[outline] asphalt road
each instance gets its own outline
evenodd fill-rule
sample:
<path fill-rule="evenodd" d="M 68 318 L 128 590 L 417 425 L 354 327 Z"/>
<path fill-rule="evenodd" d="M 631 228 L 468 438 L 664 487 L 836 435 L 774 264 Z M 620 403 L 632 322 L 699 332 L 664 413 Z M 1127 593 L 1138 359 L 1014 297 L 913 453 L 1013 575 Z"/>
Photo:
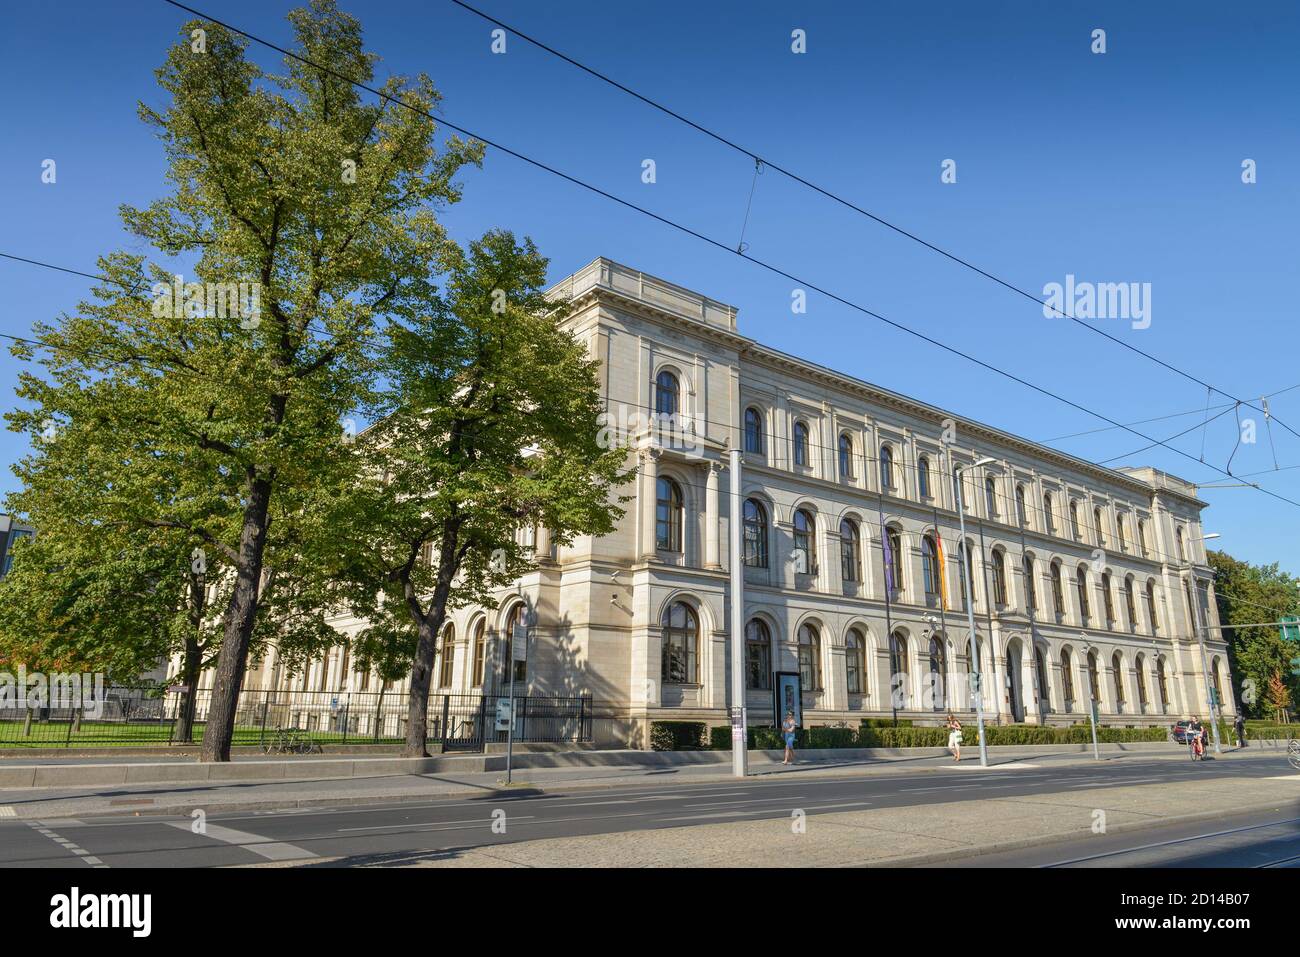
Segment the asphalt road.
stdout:
<path fill-rule="evenodd" d="M 207 814 L 205 833 L 194 833 L 188 816 L 141 816 L 31 821 L 0 819 L 0 867 L 213 867 L 261 862 L 340 857 L 329 866 L 396 864 L 452 855 L 459 849 L 531 840 L 784 817 L 797 807 L 810 815 L 862 809 L 910 806 L 1062 792 L 1080 789 L 1181 782 L 1209 777 L 1266 778 L 1288 771 L 1276 754 L 1263 754 L 1197 763 L 1168 757 L 1131 757 L 1099 764 L 1057 763 L 1049 756 L 983 770 L 972 762 L 951 769 L 872 776 L 801 775 L 798 769 L 732 783 L 652 783 L 565 792 L 562 787 L 545 792 L 489 793 L 474 797 L 330 808 Z M 1291 821 L 1272 830 L 1244 831 L 1220 852 L 1245 854 L 1251 842 L 1268 845 L 1269 862 L 1300 853 L 1300 832 Z M 1089 841 L 1087 855 L 1093 859 L 1105 849 L 1139 856 L 1113 859 L 1117 866 L 1144 866 L 1185 852 L 1177 849 L 1133 851 L 1151 839 L 1131 833 L 1104 845 Z M 1072 857 L 1056 843 L 1052 860 L 1006 857 L 1007 866 L 1059 863 Z M 1225 828 L 1203 824 L 1202 833 Z M 994 863 L 989 854 L 975 863 Z M 1214 849 L 1202 839 L 1205 854 Z"/>

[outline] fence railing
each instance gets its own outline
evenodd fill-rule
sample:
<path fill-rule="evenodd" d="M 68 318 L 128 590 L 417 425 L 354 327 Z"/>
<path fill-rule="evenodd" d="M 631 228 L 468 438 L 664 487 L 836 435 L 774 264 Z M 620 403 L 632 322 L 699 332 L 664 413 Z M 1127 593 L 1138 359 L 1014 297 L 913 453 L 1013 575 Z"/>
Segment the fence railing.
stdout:
<path fill-rule="evenodd" d="M 211 708 L 211 691 L 197 691 L 187 734 L 185 716 L 185 692 L 159 687 L 118 687 L 107 688 L 97 712 L 70 707 L 18 707 L 11 702 L 0 702 L 0 748 L 98 747 L 195 744 L 201 741 Z M 403 692 L 243 691 L 236 706 L 233 746 L 259 746 L 275 737 L 278 729 L 297 728 L 318 745 L 393 745 L 405 742 L 408 723 L 408 698 Z M 487 744 L 507 740 L 506 720 L 498 720 L 498 704 L 509 699 L 496 694 L 430 694 L 426 725 L 429 748 L 480 750 Z M 523 696 L 515 698 L 514 740 L 526 743 L 576 743 L 592 740 L 592 709 L 590 697 Z"/>

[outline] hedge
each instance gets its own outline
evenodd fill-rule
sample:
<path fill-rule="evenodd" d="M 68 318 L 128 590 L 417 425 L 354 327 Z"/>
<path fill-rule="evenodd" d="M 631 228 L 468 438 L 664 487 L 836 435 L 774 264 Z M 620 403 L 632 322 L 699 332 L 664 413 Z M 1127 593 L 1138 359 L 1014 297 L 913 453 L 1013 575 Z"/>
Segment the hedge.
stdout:
<path fill-rule="evenodd" d="M 684 721 L 652 721 L 650 728 L 650 746 L 653 751 L 675 751 L 704 750 L 706 722 Z"/>
<path fill-rule="evenodd" d="M 891 727 L 869 725 L 865 723 L 860 728 L 824 727 L 800 728 L 796 735 L 796 749 L 946 747 L 948 736 L 947 728 L 905 726 Z M 1049 727 L 1034 725 L 985 725 L 985 738 L 988 745 L 1088 744 L 1091 740 L 1091 728 L 1087 723 L 1061 727 Z M 1169 730 L 1164 727 L 1136 728 L 1119 728 L 1100 726 L 1098 730 L 1098 743 L 1160 742 L 1169 740 Z M 752 750 L 783 750 L 784 744 L 777 728 L 760 726 L 748 728 L 748 747 Z M 710 729 L 710 746 L 715 750 L 731 750 L 731 731 L 729 725 Z M 963 726 L 963 747 L 978 746 L 978 727 L 972 722 Z"/>

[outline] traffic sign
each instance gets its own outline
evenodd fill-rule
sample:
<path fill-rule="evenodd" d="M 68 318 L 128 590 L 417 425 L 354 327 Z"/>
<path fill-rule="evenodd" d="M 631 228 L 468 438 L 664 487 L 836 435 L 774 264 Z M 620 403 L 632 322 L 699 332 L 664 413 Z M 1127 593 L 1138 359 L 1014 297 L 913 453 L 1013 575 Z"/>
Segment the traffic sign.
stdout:
<path fill-rule="evenodd" d="M 513 627 L 512 638 L 512 657 L 515 662 L 527 662 L 527 629 L 525 625 L 517 624 Z"/>

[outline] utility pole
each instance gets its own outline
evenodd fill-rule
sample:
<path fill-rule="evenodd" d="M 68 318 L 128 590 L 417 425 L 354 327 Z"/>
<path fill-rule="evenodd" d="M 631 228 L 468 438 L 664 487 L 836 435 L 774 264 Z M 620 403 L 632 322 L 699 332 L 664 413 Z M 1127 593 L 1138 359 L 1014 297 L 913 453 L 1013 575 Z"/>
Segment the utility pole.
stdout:
<path fill-rule="evenodd" d="M 970 553 L 966 543 L 966 530 L 964 518 L 964 506 L 958 469 L 951 468 L 954 492 L 954 500 L 958 514 L 961 539 L 959 555 L 959 561 L 966 592 L 966 606 L 968 622 L 971 667 L 970 672 L 975 680 L 975 695 L 981 766 L 988 767 L 987 747 L 982 702 L 983 694 L 973 608 L 974 601 L 973 584 L 970 573 Z M 993 461 L 990 457 L 974 462 L 972 469 Z"/>
<path fill-rule="evenodd" d="M 1085 633 L 1081 633 L 1082 645 L 1085 658 L 1085 673 L 1089 690 L 1089 714 L 1091 733 L 1095 759 L 1100 761 L 1097 731 L 1097 700 L 1093 685 L 1093 671 L 1090 665 L 1092 647 Z"/>
<path fill-rule="evenodd" d="M 743 513 L 742 508 L 741 450 L 733 447 L 730 451 L 730 480 L 729 547 L 731 604 L 730 627 L 731 643 L 732 701 L 731 716 L 732 730 L 733 776 L 744 778 L 747 774 L 747 725 L 746 686 L 744 668 L 744 565 L 742 547 Z"/>

